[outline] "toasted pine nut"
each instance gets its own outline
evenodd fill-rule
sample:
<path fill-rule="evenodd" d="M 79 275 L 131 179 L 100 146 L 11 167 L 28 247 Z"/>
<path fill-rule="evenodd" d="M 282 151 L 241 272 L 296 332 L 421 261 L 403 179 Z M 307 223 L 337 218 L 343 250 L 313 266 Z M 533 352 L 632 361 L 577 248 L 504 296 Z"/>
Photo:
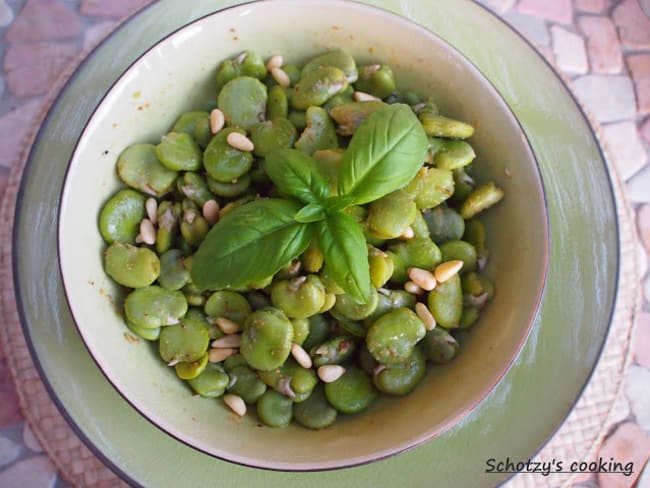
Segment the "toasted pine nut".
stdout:
<path fill-rule="evenodd" d="M 436 285 L 436 280 L 434 276 L 430 271 L 416 267 L 412 267 L 407 270 L 408 275 L 414 283 L 424 290 L 426 291 L 430 291 L 434 289 Z"/>
<path fill-rule="evenodd" d="M 213 109 L 210 114 L 210 128 L 212 133 L 215 134 L 220 131 L 223 127 L 225 123 L 225 118 L 223 112 L 219 109 Z"/>
<path fill-rule="evenodd" d="M 140 244 L 143 243 L 142 237 L 139 233 L 135 238 L 135 242 L 136 244 Z"/>
<path fill-rule="evenodd" d="M 372 74 L 378 71 L 381 67 L 381 65 L 376 63 L 371 65 L 366 66 L 365 71 L 366 74 Z"/>
<path fill-rule="evenodd" d="M 232 334 L 230 335 L 226 335 L 219 338 L 215 340 L 211 343 L 211 348 L 236 348 L 240 347 L 241 339 L 241 335 L 237 334 Z"/>
<path fill-rule="evenodd" d="M 231 335 L 239 332 L 241 328 L 239 324 L 236 322 L 224 317 L 219 317 L 215 320 L 217 325 L 223 333 L 227 335 Z"/>
<path fill-rule="evenodd" d="M 408 240 L 414 238 L 415 235 L 414 232 L 413 228 L 409 226 L 400 237 L 400 238 Z"/>
<path fill-rule="evenodd" d="M 404 290 L 411 294 L 416 295 L 418 296 L 423 294 L 425 292 L 422 288 L 412 281 L 407 281 L 404 285 Z"/>
<path fill-rule="evenodd" d="M 345 372 L 345 367 L 338 365 L 322 365 L 317 370 L 317 375 L 322 381 L 326 383 L 330 383 L 335 381 L 341 377 Z"/>
<path fill-rule="evenodd" d="M 246 405 L 244 401 L 240 396 L 233 394 L 225 394 L 223 398 L 224 403 L 235 413 L 241 417 L 246 414 Z"/>
<path fill-rule="evenodd" d="M 232 132 L 228 134 L 226 139 L 227 143 L 232 147 L 241 151 L 249 152 L 254 150 L 254 144 L 249 138 L 242 134 L 238 132 Z"/>
<path fill-rule="evenodd" d="M 150 245 L 155 244 L 156 240 L 156 231 L 154 226 L 151 220 L 146 218 L 141 221 L 139 229 L 140 235 L 143 243 Z"/>
<path fill-rule="evenodd" d="M 212 363 L 220 362 L 235 354 L 237 349 L 229 348 L 213 348 L 208 351 L 208 358 L 209 362 L 214 362 Z"/>
<path fill-rule="evenodd" d="M 431 313 L 429 309 L 424 303 L 418 302 L 415 306 L 415 311 L 417 315 L 422 321 L 427 331 L 433 330 L 437 326 L 435 319 Z"/>
<path fill-rule="evenodd" d="M 219 205 L 217 201 L 213 199 L 207 200 L 204 204 L 202 208 L 202 214 L 205 219 L 211 226 L 215 224 L 219 219 L 219 215 L 220 209 Z"/>
<path fill-rule="evenodd" d="M 443 283 L 451 278 L 460 271 L 463 266 L 463 261 L 459 260 L 451 260 L 440 264 L 436 267 L 434 271 L 434 275 L 436 279 L 439 283 Z"/>
<path fill-rule="evenodd" d="M 311 368 L 312 364 L 312 360 L 308 353 L 299 345 L 294 342 L 291 347 L 291 353 L 294 358 L 299 365 L 306 369 Z"/>
<path fill-rule="evenodd" d="M 155 198 L 150 197 L 146 200 L 145 205 L 146 213 L 150 221 L 155 225 L 157 222 L 157 210 L 158 206 L 157 202 Z"/>
<path fill-rule="evenodd" d="M 280 86 L 285 88 L 290 85 L 290 79 L 286 72 L 280 68 L 271 68 L 271 74 L 275 80 Z"/>
<path fill-rule="evenodd" d="M 297 291 L 301 286 L 303 284 L 307 281 L 307 277 L 305 276 L 299 276 L 297 277 L 292 279 L 289 283 L 288 288 L 292 291 Z"/>
<path fill-rule="evenodd" d="M 276 68 L 280 68 L 283 64 L 283 56 L 281 55 L 272 55 L 268 60 L 266 64 L 266 70 L 271 71 Z"/>
<path fill-rule="evenodd" d="M 354 93 L 353 91 L 353 96 L 354 100 L 358 102 L 367 101 L 376 101 L 380 100 L 379 98 L 367 93 L 359 91 L 355 91 Z"/>

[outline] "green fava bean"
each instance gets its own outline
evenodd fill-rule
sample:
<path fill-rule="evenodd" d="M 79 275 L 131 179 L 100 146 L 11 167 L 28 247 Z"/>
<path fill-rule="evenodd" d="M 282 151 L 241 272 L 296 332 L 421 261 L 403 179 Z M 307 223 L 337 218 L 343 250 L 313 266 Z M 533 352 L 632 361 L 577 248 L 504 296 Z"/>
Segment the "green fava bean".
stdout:
<path fill-rule="evenodd" d="M 213 363 L 208 363 L 205 369 L 196 377 L 188 380 L 188 383 L 195 392 L 201 396 L 207 398 L 217 398 L 222 396 L 225 392 L 230 380 L 229 376 L 223 371 L 221 367 Z"/>
<path fill-rule="evenodd" d="M 106 243 L 110 244 L 114 242 L 119 242 L 133 244 L 135 243 L 135 239 L 139 232 L 140 223 L 145 215 L 145 205 L 146 197 L 140 193 L 131 189 L 122 189 L 112 196 L 102 208 L 99 218 L 99 228 L 102 236 Z"/>
<path fill-rule="evenodd" d="M 459 323 L 459 329 L 467 329 L 471 327 L 478 319 L 480 314 L 478 307 L 474 306 L 464 306 Z"/>
<path fill-rule="evenodd" d="M 116 282 L 121 285 L 132 288 L 142 288 L 150 285 L 159 277 L 161 264 L 157 255 L 152 251 L 146 248 L 115 242 L 104 251 L 104 268 L 107 274 Z"/>
<path fill-rule="evenodd" d="M 300 277 L 289 280 L 282 280 L 274 283 L 271 289 L 271 300 L 274 306 L 280 309 L 290 318 L 307 318 L 319 312 L 324 305 L 326 292 L 323 284 L 317 275 L 309 275 L 305 277 Z"/>
<path fill-rule="evenodd" d="M 182 212 L 182 208 L 180 203 L 174 203 L 167 201 L 162 201 L 158 207 L 157 218 L 158 216 L 158 229 L 156 237 L 156 250 L 160 255 L 169 249 L 178 233 L 180 224 L 180 219 Z"/>
<path fill-rule="evenodd" d="M 202 290 L 198 289 L 191 281 L 185 285 L 181 291 L 184 295 L 189 305 L 196 307 L 200 307 L 204 306 L 206 300 Z"/>
<path fill-rule="evenodd" d="M 465 222 L 458 212 L 446 206 L 440 206 L 424 213 L 423 216 L 427 224 L 431 238 L 437 245 L 451 240 L 460 240 L 465 231 Z"/>
<path fill-rule="evenodd" d="M 306 400 L 294 406 L 294 419 L 301 425 L 307 428 L 316 430 L 325 428 L 333 424 L 336 420 L 338 411 L 330 405 L 325 395 L 324 388 L 319 385 Z"/>
<path fill-rule="evenodd" d="M 392 364 L 405 361 L 411 355 L 416 344 L 424 337 L 426 330 L 423 323 L 413 311 L 407 308 L 397 308 L 379 318 L 369 329 L 366 338 L 366 344 L 369 351 L 376 360 L 383 364 Z"/>
<path fill-rule="evenodd" d="M 233 198 L 241 196 L 245 194 L 249 191 L 251 184 L 251 176 L 247 173 L 234 180 L 227 182 L 221 182 L 216 180 L 209 175 L 207 177 L 207 182 L 209 190 L 217 196 L 228 198 Z"/>
<path fill-rule="evenodd" d="M 160 260 L 160 273 L 159 282 L 160 286 L 169 290 L 179 290 L 185 286 L 190 279 L 190 273 L 184 263 L 182 251 L 175 249 L 170 249 L 161 255 Z"/>
<path fill-rule="evenodd" d="M 388 254 L 373 247 L 369 250 L 369 258 L 368 256 L 370 276 L 372 284 L 376 289 L 382 287 L 391 277 L 394 271 L 394 262 Z"/>
<path fill-rule="evenodd" d="M 206 354 L 209 342 L 208 330 L 202 325 L 195 322 L 182 322 L 181 324 L 165 327 L 161 331 L 159 343 L 159 352 L 162 359 L 170 365 L 185 362 L 191 362 L 196 361 Z"/>
<path fill-rule="evenodd" d="M 202 157 L 202 152 L 199 146 L 192 136 L 183 132 L 170 132 L 162 137 L 161 142 L 156 146 L 155 151 L 160 162 L 166 167 L 175 171 L 196 171 L 201 167 Z"/>
<path fill-rule="evenodd" d="M 195 172 L 187 172 L 177 179 L 177 188 L 185 197 L 192 201 L 197 205 L 202 207 L 208 200 L 214 199 L 214 195 L 212 193 L 204 176 Z"/>
<path fill-rule="evenodd" d="M 370 65 L 362 66 L 359 71 L 359 77 L 355 85 L 356 89 L 363 92 L 368 93 L 381 99 L 388 97 L 395 90 L 396 86 L 394 76 L 391 67 L 385 64 L 377 65 Z"/>
<path fill-rule="evenodd" d="M 247 300 L 253 310 L 258 310 L 272 306 L 270 299 L 267 294 L 257 291 L 251 291 L 246 294 Z"/>
<path fill-rule="evenodd" d="M 227 183 L 231 183 L 239 178 L 249 171 L 253 162 L 253 155 L 249 152 L 236 149 L 228 144 L 227 139 L 228 134 L 235 132 L 245 135 L 245 132 L 238 128 L 228 127 L 218 132 L 213 138 L 205 149 L 203 163 L 208 174 L 217 181 Z"/>
<path fill-rule="evenodd" d="M 473 190 L 467 197 L 460 209 L 460 213 L 463 218 L 467 220 L 470 219 L 479 213 L 491 207 L 497 203 L 504 197 L 504 191 L 497 187 L 493 182 L 489 182 Z"/>
<path fill-rule="evenodd" d="M 401 284 L 405 283 L 408 279 L 407 270 L 410 267 L 416 267 L 424 269 L 432 269 L 441 262 L 441 252 L 437 245 L 429 238 L 423 238 L 413 237 L 415 238 L 389 246 L 387 253 L 394 262 L 394 271 L 390 281 L 394 283 Z"/>
<path fill-rule="evenodd" d="M 301 110 L 306 110 L 312 106 L 319 106 L 325 103 L 328 99 L 347 88 L 348 82 L 344 72 L 337 68 L 332 66 L 321 66 L 303 74 L 302 78 L 293 88 L 291 98 L 291 104 L 294 109 Z"/>
<path fill-rule="evenodd" d="M 454 193 L 449 199 L 455 202 L 463 202 L 472 191 L 474 190 L 475 184 L 474 180 L 466 173 L 465 168 L 459 168 L 452 171 L 455 189 Z"/>
<path fill-rule="evenodd" d="M 421 347 L 426 357 L 435 364 L 445 364 L 452 360 L 458 353 L 459 345 L 455 338 L 444 328 L 437 327 L 427 333 L 421 342 Z"/>
<path fill-rule="evenodd" d="M 321 343 L 330 335 L 333 325 L 322 313 L 309 317 L 309 333 L 302 346 L 305 350 L 309 350 L 316 345 Z"/>
<path fill-rule="evenodd" d="M 236 366 L 228 372 L 230 379 L 230 386 L 227 388 L 228 392 L 239 396 L 248 404 L 253 404 L 262 396 L 268 387 L 258 376 L 254 370 L 247 366 Z"/>
<path fill-rule="evenodd" d="M 233 369 L 239 366 L 248 366 L 246 359 L 240 354 L 234 354 L 225 359 L 222 364 L 223 369 L 227 372 L 229 372 Z"/>
<path fill-rule="evenodd" d="M 294 64 L 282 64 L 282 70 L 286 73 L 289 78 L 290 82 L 290 86 L 295 85 L 299 80 L 301 76 L 301 71 L 299 67 Z"/>
<path fill-rule="evenodd" d="M 414 221 L 411 227 L 414 233 L 414 237 L 419 238 L 430 238 L 430 232 L 426 221 L 423 216 L 422 212 L 418 212 Z"/>
<path fill-rule="evenodd" d="M 245 297 L 241 294 L 233 291 L 224 290 L 212 293 L 206 302 L 204 308 L 205 313 L 210 317 L 217 318 L 222 317 L 233 321 L 241 325 L 245 322 L 252 312 L 251 306 Z"/>
<path fill-rule="evenodd" d="M 307 249 L 303 253 L 300 257 L 301 263 L 304 270 L 310 273 L 316 273 L 321 270 L 324 260 L 324 256 L 322 251 L 317 245 L 316 241 L 312 241 Z"/>
<path fill-rule="evenodd" d="M 177 119 L 172 128 L 171 132 L 182 132 L 192 136 L 194 135 L 197 124 L 202 120 L 209 120 L 209 113 L 204 111 L 192 111 L 184 113 Z"/>
<path fill-rule="evenodd" d="M 251 50 L 247 50 L 236 57 L 234 61 L 239 65 L 241 74 L 259 79 L 263 79 L 266 77 L 267 73 L 265 62 L 260 54 Z"/>
<path fill-rule="evenodd" d="M 210 227 L 205 218 L 195 213 L 191 214 L 186 212 L 183 219 L 180 224 L 180 229 L 182 237 L 189 246 L 198 247 L 205 238 L 210 228 Z"/>
<path fill-rule="evenodd" d="M 446 141 L 444 145 L 437 151 L 433 159 L 434 163 L 437 168 L 443 169 L 452 170 L 464 167 L 471 163 L 475 159 L 476 155 L 471 145 L 464 141 L 453 140 L 451 141 Z"/>
<path fill-rule="evenodd" d="M 350 337 L 346 335 L 342 335 L 334 337 L 323 343 L 313 347 L 310 352 L 313 362 L 316 367 L 332 364 L 341 364 L 350 358 L 356 349 L 355 341 Z"/>
<path fill-rule="evenodd" d="M 358 78 L 358 72 L 355 59 L 348 52 L 339 49 L 324 53 L 313 58 L 304 65 L 301 73 L 303 77 L 308 73 L 322 67 L 335 67 L 341 70 L 345 75 L 346 80 L 350 83 L 354 83 Z"/>
<path fill-rule="evenodd" d="M 189 362 L 182 362 L 175 365 L 175 371 L 177 375 L 180 379 L 186 380 L 190 380 L 195 378 L 199 376 L 205 369 L 208 363 L 208 356 L 207 352 L 197 360 Z"/>
<path fill-rule="evenodd" d="M 293 409 L 294 404 L 292 400 L 286 396 L 274 390 L 268 390 L 258 399 L 256 408 L 258 416 L 263 423 L 270 427 L 280 428 L 287 427 L 290 423 L 293 416 Z"/>
<path fill-rule="evenodd" d="M 402 190 L 398 190 L 372 202 L 369 206 L 369 211 L 367 221 L 371 229 L 379 235 L 388 239 L 396 238 L 404 234 L 414 221 L 417 213 L 416 203 L 410 194 Z"/>
<path fill-rule="evenodd" d="M 326 397 L 329 403 L 340 412 L 348 414 L 356 414 L 368 408 L 378 396 L 378 391 L 374 388 L 371 378 L 361 369 L 353 366 L 349 366 L 341 377 L 333 382 L 325 384 L 324 388 Z"/>
<path fill-rule="evenodd" d="M 290 319 L 293 327 L 293 343 L 298 345 L 302 345 L 306 339 L 310 332 L 310 327 L 309 320 L 305 318 L 300 319 Z"/>
<path fill-rule="evenodd" d="M 259 375 L 262 381 L 270 387 L 288 397 L 295 403 L 300 403 L 309 397 L 315 387 L 318 383 L 318 378 L 313 370 L 304 368 L 291 358 L 281 367 L 270 371 L 260 371 Z"/>
<path fill-rule="evenodd" d="M 268 89 L 268 96 L 266 112 L 266 120 L 273 120 L 276 118 L 287 118 L 289 112 L 288 108 L 289 104 L 286 89 L 278 85 L 274 85 Z"/>
<path fill-rule="evenodd" d="M 306 126 L 295 144 L 295 148 L 307 154 L 312 155 L 316 150 L 334 149 L 338 148 L 338 139 L 335 127 L 330 117 L 324 109 L 320 107 L 312 106 L 306 110 Z"/>
<path fill-rule="evenodd" d="M 350 296 L 346 294 L 341 294 L 336 297 L 336 302 L 334 306 L 333 311 L 347 319 L 352 320 L 363 320 L 372 314 L 376 308 L 379 300 L 377 291 L 373 288 L 371 291 L 371 295 L 366 303 L 358 303 Z"/>
<path fill-rule="evenodd" d="M 478 297 L 484 294 L 486 295 L 486 300 L 491 300 L 494 295 L 494 285 L 488 278 L 475 272 L 471 272 L 462 276 L 461 280 L 462 284 L 463 293 L 473 295 L 474 297 Z"/>
<path fill-rule="evenodd" d="M 126 324 L 129 330 L 135 334 L 139 337 L 144 339 L 148 341 L 157 341 L 159 338 L 161 330 L 161 327 L 155 328 L 146 328 L 137 326 L 128 320 L 125 320 Z"/>
<path fill-rule="evenodd" d="M 241 338 L 240 352 L 252 367 L 261 371 L 269 371 L 279 367 L 285 362 L 289 355 L 293 338 L 293 326 L 287 317 L 279 310 L 271 308 L 253 311 L 245 321 L 244 328 Z"/>
<path fill-rule="evenodd" d="M 225 121 L 228 126 L 236 126 L 248 130 L 254 125 L 264 120 L 266 111 L 267 95 L 267 87 L 256 78 L 246 76 L 242 76 L 233 79 L 226 83 L 219 93 L 217 101 L 218 107 L 224 114 Z"/>
<path fill-rule="evenodd" d="M 250 137 L 254 145 L 254 153 L 256 156 L 263 157 L 270 151 L 277 148 L 288 148 L 292 147 L 297 138 L 297 130 L 289 120 L 285 118 L 277 117 L 276 118 L 255 124 L 250 129 Z"/>
<path fill-rule="evenodd" d="M 307 125 L 306 112 L 304 111 L 298 111 L 294 110 L 289 112 L 288 118 L 290 121 L 299 132 L 305 129 Z"/>
<path fill-rule="evenodd" d="M 369 101 L 351 102 L 342 103 L 331 108 L 328 112 L 337 125 L 337 131 L 340 135 L 347 136 L 351 136 L 361 124 L 364 121 L 374 112 L 386 106 L 385 102 L 374 100 Z"/>
<path fill-rule="evenodd" d="M 450 170 L 437 168 L 423 167 L 413 180 L 403 189 L 414 198 L 417 208 L 421 210 L 436 207 L 451 197 L 454 192 L 454 183 L 453 174 Z"/>
<path fill-rule="evenodd" d="M 188 305 L 184 295 L 178 291 L 167 290 L 161 287 L 154 285 L 141 288 L 137 288 L 128 295 L 124 303 L 124 307 L 126 318 L 131 321 L 134 325 L 145 328 L 156 328 L 162 326 L 178 324 L 187 311 Z"/>
<path fill-rule="evenodd" d="M 156 155 L 155 146 L 151 144 L 135 144 L 126 148 L 118 157 L 117 166 L 118 175 L 122 181 L 129 186 L 142 192 L 154 196 L 159 197 L 163 196 L 171 190 L 175 181 L 177 176 L 177 172 L 166 167 L 159 161 Z"/>
<path fill-rule="evenodd" d="M 465 224 L 465 228 L 462 239 L 473 245 L 476 250 L 478 257 L 487 258 L 489 254 L 486 245 L 486 237 L 484 225 L 479 220 L 473 219 L 467 221 Z"/>
<path fill-rule="evenodd" d="M 208 319 L 201 309 L 193 306 L 194 307 L 189 308 L 183 319 L 183 323 L 193 323 L 193 325 L 204 327 L 208 332 L 209 339 L 214 340 L 224 335 L 219 328 L 208 320 Z"/>
<path fill-rule="evenodd" d="M 473 127 L 463 122 L 445 117 L 441 115 L 435 115 L 429 111 L 423 110 L 417 115 L 427 135 L 437 137 L 441 137 L 455 139 L 466 139 L 473 135 L 474 131 Z"/>
<path fill-rule="evenodd" d="M 195 127 L 193 135 L 194 138 L 201 148 L 204 149 L 208 144 L 212 138 L 213 134 L 211 128 L 210 118 L 208 117 L 198 121 Z"/>
<path fill-rule="evenodd" d="M 442 256 L 442 261 L 461 260 L 463 262 L 462 273 L 476 270 L 477 260 L 477 254 L 475 248 L 469 243 L 462 240 L 451 240 L 440 245 L 440 249 Z"/>
<path fill-rule="evenodd" d="M 454 328 L 458 327 L 462 312 L 463 302 L 461 283 L 459 275 L 457 274 L 443 283 L 439 283 L 434 290 L 431 291 L 428 296 L 428 306 L 438 325 L 445 328 Z"/>
<path fill-rule="evenodd" d="M 420 348 L 416 347 L 410 357 L 402 363 L 390 364 L 383 368 L 374 376 L 373 381 L 376 388 L 380 391 L 387 394 L 401 396 L 406 395 L 412 391 L 420 382 L 424 377 L 426 373 L 426 360 L 424 355 Z"/>

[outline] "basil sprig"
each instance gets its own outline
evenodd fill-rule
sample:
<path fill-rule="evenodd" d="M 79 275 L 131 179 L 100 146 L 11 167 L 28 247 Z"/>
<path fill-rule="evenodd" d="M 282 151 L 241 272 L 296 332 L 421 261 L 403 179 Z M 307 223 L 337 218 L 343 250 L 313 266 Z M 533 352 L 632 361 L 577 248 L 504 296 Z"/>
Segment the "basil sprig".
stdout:
<path fill-rule="evenodd" d="M 346 293 L 359 302 L 365 302 L 370 298 L 371 288 L 366 241 L 360 225 L 344 211 L 348 206 L 366 204 L 403 187 L 413 179 L 423 164 L 428 145 L 426 134 L 416 116 L 406 104 L 391 104 L 373 113 L 357 128 L 339 165 L 338 182 L 338 195 L 331 195 L 326 177 L 314 159 L 296 149 L 275 149 L 266 156 L 264 168 L 283 198 L 260 199 L 232 210 L 211 229 L 193 257 L 192 280 L 201 289 L 239 288 L 260 282 L 274 274 L 301 254 L 315 237 L 324 255 L 325 266 L 329 274 Z"/>

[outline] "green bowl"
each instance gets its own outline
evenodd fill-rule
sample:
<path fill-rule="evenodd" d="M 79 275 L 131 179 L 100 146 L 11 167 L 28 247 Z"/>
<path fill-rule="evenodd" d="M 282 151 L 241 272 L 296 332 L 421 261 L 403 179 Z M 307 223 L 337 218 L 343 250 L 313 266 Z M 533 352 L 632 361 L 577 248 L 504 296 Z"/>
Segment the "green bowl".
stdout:
<path fill-rule="evenodd" d="M 350 466 L 385 458 L 428 441 L 457 424 L 482 402 L 511 366 L 531 330 L 542 295 L 547 272 L 549 242 L 547 209 L 539 170 L 525 134 L 506 103 L 479 70 L 449 44 L 418 25 L 392 13 L 361 4 L 337 0 L 269 0 L 232 7 L 193 22 L 160 41 L 133 64 L 106 93 L 79 139 L 65 178 L 58 223 L 60 266 L 68 304 L 85 345 L 106 377 L 123 397 L 149 421 L 180 441 L 210 455 L 244 465 L 281 470 L 320 470 Z M 433 369 L 413 393 L 403 398 L 383 398 L 360 416 L 341 416 L 334 426 L 317 432 L 294 426 L 281 430 L 261 427 L 253 416 L 237 418 L 220 403 L 196 397 L 157 356 L 156 350 L 143 341 L 135 345 L 125 339 L 126 328 L 118 311 L 123 296 L 118 287 L 105 275 L 102 265 L 103 242 L 97 228 L 98 212 L 105 201 L 120 185 L 115 169 L 116 158 L 127 145 L 145 141 L 156 142 L 183 110 L 202 106 L 211 95 L 211 81 L 217 62 L 250 48 L 266 57 L 278 53 L 298 65 L 318 52 L 335 47 L 345 48 L 359 60 L 389 63 L 396 73 L 398 84 L 433 96 L 444 113 L 475 125 L 477 131 L 470 141 L 477 152 L 477 176 L 482 180 L 493 180 L 506 191 L 504 201 L 484 215 L 490 259 L 487 270 L 498 290 L 479 322 L 462 341 L 460 354 L 451 364 Z"/>

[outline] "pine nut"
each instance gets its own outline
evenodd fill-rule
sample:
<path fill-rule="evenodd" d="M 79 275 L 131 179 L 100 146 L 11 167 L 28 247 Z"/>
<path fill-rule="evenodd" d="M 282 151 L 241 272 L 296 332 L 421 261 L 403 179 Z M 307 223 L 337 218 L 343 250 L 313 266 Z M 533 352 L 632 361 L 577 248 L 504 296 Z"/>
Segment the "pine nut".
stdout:
<path fill-rule="evenodd" d="M 400 238 L 408 240 L 414 238 L 415 235 L 414 232 L 413 228 L 409 226 L 400 237 Z"/>
<path fill-rule="evenodd" d="M 269 58 L 269 59 L 266 64 L 266 67 L 267 71 L 271 71 L 276 68 L 280 68 L 283 64 L 283 56 L 279 55 L 274 55 Z"/>
<path fill-rule="evenodd" d="M 213 199 L 207 200 L 204 204 L 202 208 L 202 212 L 203 216 L 210 226 L 214 225 L 219 219 L 219 215 L 220 209 L 219 205 L 217 201 Z"/>
<path fill-rule="evenodd" d="M 212 133 L 215 134 L 219 132 L 223 127 L 225 123 L 225 118 L 223 112 L 219 109 L 213 109 L 210 114 L 210 128 Z"/>
<path fill-rule="evenodd" d="M 341 377 L 345 372 L 345 368 L 339 365 L 322 365 L 317 370 L 317 375 L 323 382 L 327 383 L 331 383 L 335 381 Z"/>
<path fill-rule="evenodd" d="M 211 348 L 239 348 L 241 341 L 241 335 L 237 334 L 232 334 L 230 335 L 226 335 L 215 340 L 211 344 Z"/>
<path fill-rule="evenodd" d="M 424 303 L 418 302 L 415 306 L 415 311 L 417 315 L 422 321 L 427 331 L 433 330 L 437 326 L 435 319 L 431 313 L 429 309 Z"/>
<path fill-rule="evenodd" d="M 240 396 L 233 394 L 227 394 L 223 396 L 224 403 L 236 414 L 241 417 L 246 414 L 246 405 L 244 401 Z"/>
<path fill-rule="evenodd" d="M 274 68 L 271 70 L 271 74 L 275 80 L 281 87 L 285 88 L 290 85 L 290 79 L 286 72 L 280 68 Z"/>
<path fill-rule="evenodd" d="M 378 71 L 381 67 L 381 65 L 376 63 L 371 65 L 366 66 L 365 70 L 365 74 L 373 74 Z"/>
<path fill-rule="evenodd" d="M 242 134 L 237 132 L 232 132 L 228 134 L 226 139 L 227 143 L 232 147 L 241 151 L 249 152 L 254 150 L 254 144 L 249 138 Z"/>
<path fill-rule="evenodd" d="M 239 332 L 241 328 L 239 324 L 227 318 L 223 317 L 218 317 L 216 320 L 216 324 L 224 334 L 229 335 L 235 334 L 235 333 Z"/>
<path fill-rule="evenodd" d="M 145 205 L 146 213 L 149 219 L 154 225 L 157 224 L 157 220 L 158 216 L 157 213 L 158 205 L 156 199 L 151 197 L 146 200 Z"/>
<path fill-rule="evenodd" d="M 312 360 L 308 353 L 299 345 L 294 342 L 291 347 L 291 353 L 294 358 L 299 365 L 306 369 L 311 368 L 312 364 Z"/>
<path fill-rule="evenodd" d="M 436 279 L 439 283 L 443 283 L 451 278 L 460 271 L 463 266 L 463 261 L 459 260 L 451 260 L 440 264 L 436 267 L 434 271 L 434 275 Z"/>
<path fill-rule="evenodd" d="M 379 98 L 367 93 L 359 91 L 355 91 L 354 93 L 353 91 L 353 96 L 354 100 L 358 102 L 367 101 L 377 101 L 381 100 Z"/>
<path fill-rule="evenodd" d="M 407 270 L 408 275 L 414 283 L 424 290 L 426 291 L 430 291 L 434 289 L 436 285 L 436 280 L 434 276 L 430 271 L 416 267 L 412 267 Z"/>
<path fill-rule="evenodd" d="M 154 226 L 151 220 L 145 218 L 141 221 L 139 229 L 140 235 L 143 243 L 150 245 L 155 244 L 156 240 L 156 231 Z"/>
<path fill-rule="evenodd" d="M 404 290 L 412 294 L 417 296 L 421 295 L 425 292 L 422 288 L 412 281 L 407 281 L 404 285 Z"/>
<path fill-rule="evenodd" d="M 237 349 L 229 348 L 213 348 L 208 351 L 208 358 L 209 362 L 215 363 L 220 362 L 235 354 Z"/>

